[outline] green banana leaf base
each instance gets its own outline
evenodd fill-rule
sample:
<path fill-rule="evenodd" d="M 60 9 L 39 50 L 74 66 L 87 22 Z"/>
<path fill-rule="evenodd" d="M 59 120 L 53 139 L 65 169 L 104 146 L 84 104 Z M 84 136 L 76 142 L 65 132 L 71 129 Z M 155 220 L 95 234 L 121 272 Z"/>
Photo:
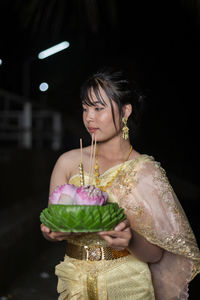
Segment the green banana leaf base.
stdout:
<path fill-rule="evenodd" d="M 53 231 L 66 232 L 93 232 L 113 230 L 119 223 L 126 219 L 123 208 L 120 208 L 117 203 L 109 203 L 103 206 L 81 205 L 68 205 L 52 204 L 47 208 L 42 211 L 40 215 L 40 221 L 49 228 Z"/>

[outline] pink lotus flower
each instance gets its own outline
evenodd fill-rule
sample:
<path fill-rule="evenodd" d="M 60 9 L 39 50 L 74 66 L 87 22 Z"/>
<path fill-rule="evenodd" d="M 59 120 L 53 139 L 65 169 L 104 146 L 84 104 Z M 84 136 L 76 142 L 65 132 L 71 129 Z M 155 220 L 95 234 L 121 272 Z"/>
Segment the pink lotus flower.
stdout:
<path fill-rule="evenodd" d="M 76 199 L 75 201 L 77 205 L 100 205 L 100 206 L 105 204 L 108 198 L 108 194 L 102 191 L 94 186 L 82 186 L 78 188 L 77 187 Z"/>
<path fill-rule="evenodd" d="M 75 185 L 71 184 L 63 184 L 63 185 L 56 187 L 52 194 L 51 195 L 49 199 L 50 200 L 50 204 L 75 204 L 75 197 L 77 188 Z"/>
<path fill-rule="evenodd" d="M 100 206 L 105 204 L 108 198 L 108 194 L 107 193 L 102 191 L 94 186 L 86 186 L 76 187 L 75 185 L 71 184 L 66 184 L 59 186 L 54 190 L 49 199 L 50 200 L 50 204 L 56 204 L 77 205 L 100 205 Z"/>

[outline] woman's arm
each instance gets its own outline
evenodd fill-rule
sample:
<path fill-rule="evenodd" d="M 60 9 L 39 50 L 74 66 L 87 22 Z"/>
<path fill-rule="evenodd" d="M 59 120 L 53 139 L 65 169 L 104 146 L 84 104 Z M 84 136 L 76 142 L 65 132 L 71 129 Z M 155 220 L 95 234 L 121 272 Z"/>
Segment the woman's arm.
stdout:
<path fill-rule="evenodd" d="M 128 250 L 132 253 L 138 258 L 143 261 L 149 263 L 154 263 L 160 260 L 163 254 L 163 249 L 162 249 L 156 245 L 152 244 L 146 240 L 143 236 L 140 235 L 136 232 L 131 229 L 132 233 L 132 237 L 129 243 Z"/>
<path fill-rule="evenodd" d="M 74 160 L 76 163 L 76 151 L 72 151 L 65 153 L 59 157 L 53 169 L 51 176 L 50 182 L 49 195 L 51 195 L 55 188 L 59 185 L 61 185 L 67 183 L 71 175 L 71 171 L 74 166 Z M 41 224 L 41 230 L 44 237 L 46 240 L 54 242 L 66 240 L 68 239 L 66 238 L 72 235 L 79 235 L 76 233 L 72 233 L 54 232 L 49 228 L 43 224 Z"/>
<path fill-rule="evenodd" d="M 70 177 L 71 164 L 71 160 L 69 158 L 69 154 L 67 153 L 65 153 L 59 157 L 53 169 L 50 180 L 49 195 L 51 195 L 55 188 L 60 185 L 67 183 Z"/>
<path fill-rule="evenodd" d="M 162 256 L 163 252 L 163 250 L 159 247 L 148 242 L 146 239 L 130 228 L 130 225 L 128 219 L 119 224 L 114 228 L 116 229 L 112 231 L 108 231 L 100 232 L 99 234 L 107 243 L 109 246 L 114 248 L 118 250 L 122 250 L 126 248 L 133 254 L 138 258 L 144 262 L 150 263 L 154 263 L 160 260 Z"/>

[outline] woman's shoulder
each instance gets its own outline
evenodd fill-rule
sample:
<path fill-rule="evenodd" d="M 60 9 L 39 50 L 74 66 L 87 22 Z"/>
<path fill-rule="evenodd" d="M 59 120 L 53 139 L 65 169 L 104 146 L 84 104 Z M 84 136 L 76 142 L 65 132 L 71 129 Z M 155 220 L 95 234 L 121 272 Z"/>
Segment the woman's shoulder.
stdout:
<path fill-rule="evenodd" d="M 155 159 L 154 156 L 146 154 L 141 154 L 136 157 L 134 164 L 137 170 L 142 172 L 138 172 L 147 175 L 156 175 L 154 174 L 166 175 L 166 172 L 162 166 L 160 162 Z"/>
<path fill-rule="evenodd" d="M 73 167 L 79 165 L 80 161 L 81 163 L 82 156 L 89 155 L 89 147 L 86 147 L 82 149 L 82 155 L 80 148 L 76 148 L 62 153 L 58 158 L 57 163 L 61 165 L 66 167 L 67 166 L 69 170 L 70 166 L 72 166 Z"/>
<path fill-rule="evenodd" d="M 67 164 L 69 166 L 71 164 L 77 163 L 78 159 L 80 163 L 80 159 L 81 159 L 80 149 L 76 148 L 78 149 L 73 149 L 62 153 L 58 158 L 57 162 L 63 165 L 63 164 L 65 165 Z"/>
<path fill-rule="evenodd" d="M 131 157 L 130 156 L 130 160 L 134 162 L 134 164 L 139 164 L 139 165 L 149 162 L 155 162 L 155 160 L 153 156 L 146 154 L 141 153 L 137 151 L 134 151 Z"/>
<path fill-rule="evenodd" d="M 129 160 L 131 160 L 135 161 L 139 163 L 148 161 L 154 161 L 154 157 L 150 155 L 143 153 L 142 153 L 139 151 L 135 149 L 132 149 L 132 151 L 130 155 Z"/>
<path fill-rule="evenodd" d="M 129 161 L 130 162 L 130 166 L 138 171 L 142 169 L 145 169 L 149 171 L 150 172 L 154 171 L 159 168 L 161 168 L 161 166 L 160 162 L 156 161 L 154 157 L 154 156 L 148 154 L 137 152 L 139 151 L 134 151 L 132 155 L 132 156 Z"/>
<path fill-rule="evenodd" d="M 76 148 L 77 149 L 73 149 L 62 153 L 59 157 L 60 160 L 66 160 L 77 157 L 78 155 L 79 152 L 80 154 L 80 149 Z"/>

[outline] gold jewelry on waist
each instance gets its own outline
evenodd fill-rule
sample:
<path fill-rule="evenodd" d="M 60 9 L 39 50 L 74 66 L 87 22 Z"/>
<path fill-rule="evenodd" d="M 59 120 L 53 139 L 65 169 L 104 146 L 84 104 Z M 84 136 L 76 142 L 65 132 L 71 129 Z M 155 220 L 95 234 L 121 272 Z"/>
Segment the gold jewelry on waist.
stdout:
<path fill-rule="evenodd" d="M 81 246 L 69 243 L 67 243 L 67 246 L 66 253 L 69 257 L 81 260 L 93 261 L 108 260 L 112 260 L 120 258 L 128 255 L 131 253 L 126 249 L 118 251 L 113 248 L 109 247 L 93 246 Z"/>

